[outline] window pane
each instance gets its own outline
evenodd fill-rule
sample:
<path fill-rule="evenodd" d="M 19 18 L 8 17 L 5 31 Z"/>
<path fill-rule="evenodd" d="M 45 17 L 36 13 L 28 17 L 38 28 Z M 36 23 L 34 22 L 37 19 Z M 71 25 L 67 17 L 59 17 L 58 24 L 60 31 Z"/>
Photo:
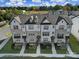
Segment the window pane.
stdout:
<path fill-rule="evenodd" d="M 49 26 L 44 26 L 44 29 L 47 30 L 49 29 Z"/>
<path fill-rule="evenodd" d="M 59 28 L 60 29 L 64 30 L 62 29 L 64 29 L 64 25 L 60 25 Z"/>
<path fill-rule="evenodd" d="M 14 38 L 20 38 L 20 34 L 14 34 Z"/>
<path fill-rule="evenodd" d="M 13 29 L 18 29 L 18 26 L 16 25 L 12 26 L 15 28 Z"/>
<path fill-rule="evenodd" d="M 64 35 L 62 34 L 57 34 L 57 38 L 62 39 L 64 38 Z"/>
<path fill-rule="evenodd" d="M 29 29 L 32 29 L 30 30 L 34 29 L 34 26 L 33 25 L 29 25 Z"/>
<path fill-rule="evenodd" d="M 49 32 L 43 32 L 43 36 L 49 36 Z"/>

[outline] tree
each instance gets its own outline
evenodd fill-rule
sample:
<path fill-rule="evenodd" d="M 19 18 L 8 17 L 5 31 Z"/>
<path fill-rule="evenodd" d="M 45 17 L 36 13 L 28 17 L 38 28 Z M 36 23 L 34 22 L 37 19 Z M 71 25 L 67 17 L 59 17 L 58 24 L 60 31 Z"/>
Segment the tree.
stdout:
<path fill-rule="evenodd" d="M 54 7 L 50 6 L 49 5 L 48 10 L 53 10 L 53 8 Z"/>
<path fill-rule="evenodd" d="M 67 11 L 73 10 L 72 7 L 73 7 L 72 4 L 69 3 L 65 5 L 63 9 Z"/>
<path fill-rule="evenodd" d="M 52 8 L 55 10 L 63 9 L 62 8 L 62 6 L 58 5 L 57 5 Z"/>
<path fill-rule="evenodd" d="M 0 22 L 5 20 L 3 18 L 1 15 L 0 17 Z"/>

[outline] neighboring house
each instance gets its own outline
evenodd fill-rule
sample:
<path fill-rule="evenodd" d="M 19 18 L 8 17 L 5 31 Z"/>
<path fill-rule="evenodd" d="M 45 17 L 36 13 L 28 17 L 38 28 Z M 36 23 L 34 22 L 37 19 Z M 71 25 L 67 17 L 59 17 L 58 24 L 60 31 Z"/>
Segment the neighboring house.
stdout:
<path fill-rule="evenodd" d="M 59 46 L 65 45 L 66 44 L 71 33 L 72 22 L 70 18 L 66 15 L 57 15 L 53 14 L 50 12 L 47 14 L 35 14 L 27 15 L 21 14 L 13 18 L 13 20 L 11 22 L 11 29 L 13 36 L 12 34 L 13 39 L 13 43 L 17 43 L 16 44 L 18 43 L 23 44 L 23 43 L 27 44 L 27 43 L 31 44 L 35 44 L 40 43 L 38 44 L 42 43 L 40 44 L 50 43 L 54 43 L 58 45 Z"/>

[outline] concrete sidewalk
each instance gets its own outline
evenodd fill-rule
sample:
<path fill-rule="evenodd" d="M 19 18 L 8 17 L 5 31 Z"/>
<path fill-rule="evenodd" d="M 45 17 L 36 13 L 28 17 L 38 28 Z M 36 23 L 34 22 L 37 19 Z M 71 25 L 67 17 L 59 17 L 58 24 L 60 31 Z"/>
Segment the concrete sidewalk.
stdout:
<path fill-rule="evenodd" d="M 0 57 L 5 57 L 3 56 L 7 57 L 5 56 L 16 57 L 41 57 L 39 56 L 46 57 L 54 57 L 59 58 L 70 57 L 75 58 L 79 58 L 79 54 L 72 54 L 74 55 L 68 54 L 19 54 L 15 53 L 11 54 L 9 53 L 5 53 L 7 54 L 0 54 Z"/>
<path fill-rule="evenodd" d="M 21 52 L 20 50 L 20 54 L 24 54 L 24 53 L 26 46 L 24 43 L 22 46 Z"/>
<path fill-rule="evenodd" d="M 41 57 L 39 56 L 46 57 L 55 57 L 62 58 L 66 56 L 65 54 L 26 54 L 28 53 L 24 54 L 16 54 L 18 53 L 14 54 L 9 54 L 5 53 L 7 54 L 0 54 L 0 57 L 8 56 L 13 57 L 20 57 L 18 56 L 22 57 L 20 56 L 25 57 Z"/>
<path fill-rule="evenodd" d="M 40 43 L 37 47 L 36 53 L 39 54 L 40 54 Z"/>
<path fill-rule="evenodd" d="M 52 53 L 55 54 L 56 54 L 56 51 L 54 43 L 52 43 Z"/>
<path fill-rule="evenodd" d="M 8 38 L 4 40 L 0 45 L 0 50 L 4 47 L 9 40 Z"/>
<path fill-rule="evenodd" d="M 74 54 L 71 49 L 68 43 L 67 45 L 67 50 L 69 53 L 70 54 Z"/>

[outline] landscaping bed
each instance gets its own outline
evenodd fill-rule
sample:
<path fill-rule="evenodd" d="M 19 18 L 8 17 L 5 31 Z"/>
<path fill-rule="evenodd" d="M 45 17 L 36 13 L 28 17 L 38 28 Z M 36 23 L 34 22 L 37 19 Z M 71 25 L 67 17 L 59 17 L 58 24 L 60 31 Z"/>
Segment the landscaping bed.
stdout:
<path fill-rule="evenodd" d="M 66 48 L 56 48 L 57 55 L 58 54 L 66 54 L 67 50 Z"/>
<path fill-rule="evenodd" d="M 69 41 L 70 46 L 73 52 L 77 54 L 79 54 L 79 43 L 76 38 L 77 37 L 75 37 L 72 35 L 71 34 Z"/>
<path fill-rule="evenodd" d="M 67 52 L 67 48 L 63 46 L 57 46 L 57 44 L 55 44 L 55 47 L 57 54 L 66 54 Z"/>
<path fill-rule="evenodd" d="M 10 39 L 7 43 L 0 51 L 0 53 L 19 53 L 21 49 L 21 47 L 18 47 L 13 49 L 12 46 L 12 42 L 13 44 L 12 39 Z"/>
<path fill-rule="evenodd" d="M 36 45 L 27 45 L 25 51 L 25 53 L 36 53 L 36 47 L 37 49 Z"/>
<path fill-rule="evenodd" d="M 41 44 L 40 47 L 41 47 L 40 51 L 41 49 L 41 53 L 48 54 L 52 54 L 52 48 L 51 44 L 49 45 L 45 45 Z"/>

